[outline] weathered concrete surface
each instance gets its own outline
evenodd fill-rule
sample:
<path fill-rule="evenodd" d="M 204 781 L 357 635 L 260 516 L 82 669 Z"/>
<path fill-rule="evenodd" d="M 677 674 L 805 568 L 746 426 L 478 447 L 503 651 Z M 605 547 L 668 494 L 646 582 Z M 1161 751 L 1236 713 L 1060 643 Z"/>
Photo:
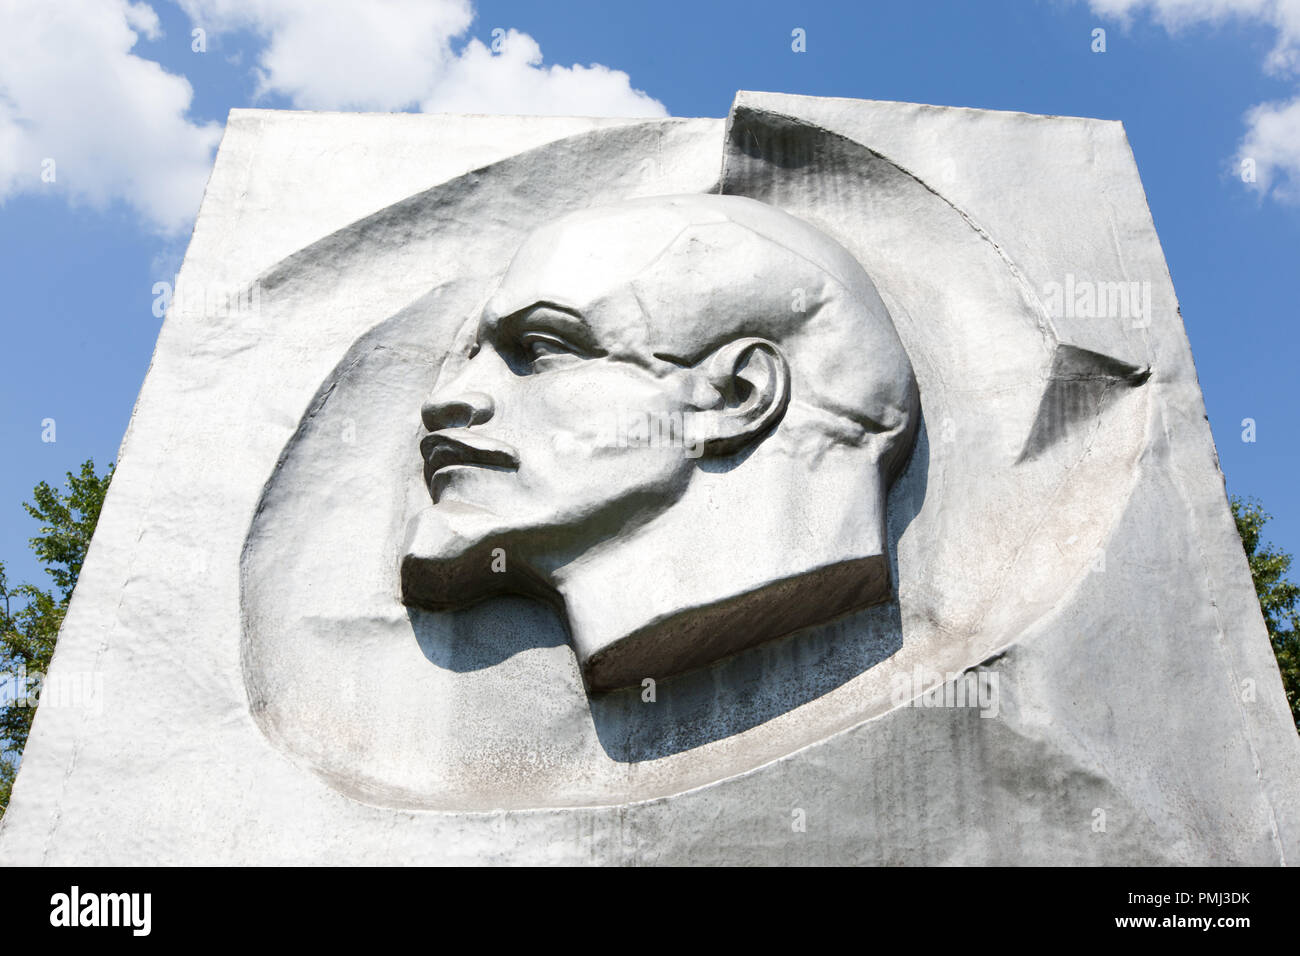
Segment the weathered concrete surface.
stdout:
<path fill-rule="evenodd" d="M 1231 516 L 1171 283 L 1122 128 L 1116 123 L 885 103 L 741 93 L 731 119 L 654 122 L 233 112 L 180 279 L 203 290 L 258 289 L 257 309 L 229 315 L 182 300 L 169 312 L 55 659 L 51 679 L 100 676 L 103 707 L 42 707 L 0 836 L 0 863 L 577 862 L 616 863 L 1280 863 L 1300 855 L 1300 754 Z M 659 684 L 654 704 L 632 691 L 589 696 L 559 616 L 516 597 L 450 613 L 408 613 L 398 599 L 394 552 L 418 405 L 458 324 L 483 302 L 528 229 L 573 209 L 640 196 L 706 192 L 721 186 L 803 217 L 848 247 L 877 283 L 917 373 L 924 419 L 916 450 L 889 496 L 888 548 L 898 598 Z M 1148 282 L 1147 308 L 1127 317 L 1053 308 L 1054 289 Z M 984 674 L 975 706 L 921 707 L 931 674 Z M 249 706 L 249 647 L 257 648 L 266 695 Z"/>

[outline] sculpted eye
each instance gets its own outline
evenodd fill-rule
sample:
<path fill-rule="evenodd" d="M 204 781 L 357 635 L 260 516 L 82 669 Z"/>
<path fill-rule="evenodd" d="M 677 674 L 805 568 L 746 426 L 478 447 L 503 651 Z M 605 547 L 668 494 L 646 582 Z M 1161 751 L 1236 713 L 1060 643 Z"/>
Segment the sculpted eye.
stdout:
<path fill-rule="evenodd" d="M 570 356 L 575 358 L 581 357 L 581 353 L 573 346 L 558 336 L 549 333 L 534 331 L 523 333 L 520 339 L 520 343 L 527 358 L 534 363 L 550 358 Z"/>

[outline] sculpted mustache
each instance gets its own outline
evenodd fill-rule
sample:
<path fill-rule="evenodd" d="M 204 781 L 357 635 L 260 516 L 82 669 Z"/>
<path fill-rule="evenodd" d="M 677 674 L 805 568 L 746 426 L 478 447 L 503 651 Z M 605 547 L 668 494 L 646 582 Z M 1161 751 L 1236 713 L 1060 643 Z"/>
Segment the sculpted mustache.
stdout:
<path fill-rule="evenodd" d="M 435 432 L 424 437 L 419 444 L 426 464 L 426 473 L 431 474 L 444 467 L 456 464 L 472 464 L 517 469 L 519 465 L 518 452 L 508 444 L 482 436 L 476 436 L 472 441 L 442 432 Z"/>

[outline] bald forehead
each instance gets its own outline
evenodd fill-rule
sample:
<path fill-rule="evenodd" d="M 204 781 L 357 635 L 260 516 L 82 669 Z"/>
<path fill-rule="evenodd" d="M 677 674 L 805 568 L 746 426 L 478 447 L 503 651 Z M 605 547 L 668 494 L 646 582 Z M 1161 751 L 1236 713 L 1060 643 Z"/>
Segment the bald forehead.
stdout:
<path fill-rule="evenodd" d="M 544 225 L 529 236 L 513 258 L 501 289 L 504 307 L 526 304 L 518 300 L 533 295 L 552 300 L 562 298 L 574 307 L 595 302 L 633 281 L 667 250 L 679 236 L 696 225 L 723 223 L 729 221 L 718 213 L 706 219 L 685 216 L 676 206 L 639 204 L 585 211 Z"/>
<path fill-rule="evenodd" d="M 740 197 L 690 196 L 638 201 L 571 214 L 539 228 L 523 242 L 483 316 L 490 323 L 542 304 L 561 307 L 577 314 L 602 338 L 691 353 L 731 334 L 763 334 L 779 337 L 797 328 L 807 314 L 790 308 L 795 292 L 814 307 L 843 284 L 836 275 L 846 265 L 835 257 L 839 247 L 805 224 L 773 208 Z M 743 328 L 760 320 L 764 328 Z"/>

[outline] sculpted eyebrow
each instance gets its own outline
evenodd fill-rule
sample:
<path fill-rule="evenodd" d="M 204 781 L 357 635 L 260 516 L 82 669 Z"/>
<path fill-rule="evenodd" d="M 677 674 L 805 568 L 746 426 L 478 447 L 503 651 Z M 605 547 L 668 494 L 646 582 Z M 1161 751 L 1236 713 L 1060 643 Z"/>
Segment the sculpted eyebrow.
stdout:
<path fill-rule="evenodd" d="M 571 309 L 548 302 L 536 302 L 501 319 L 498 324 L 508 334 L 514 335 L 534 327 L 553 330 L 568 339 L 574 344 L 600 354 L 604 354 L 603 350 L 598 349 L 595 339 L 590 328 L 580 315 Z"/>

